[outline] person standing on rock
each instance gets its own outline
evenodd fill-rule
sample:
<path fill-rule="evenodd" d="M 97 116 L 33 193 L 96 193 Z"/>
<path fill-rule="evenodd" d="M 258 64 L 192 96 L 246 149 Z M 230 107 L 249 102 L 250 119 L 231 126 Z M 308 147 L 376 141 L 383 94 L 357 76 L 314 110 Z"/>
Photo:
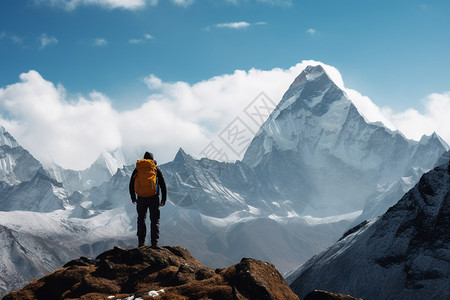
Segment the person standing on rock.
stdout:
<path fill-rule="evenodd" d="M 147 231 L 145 222 L 147 211 L 149 209 L 151 225 L 151 245 L 154 249 L 158 247 L 160 211 L 159 207 L 165 205 L 167 193 L 166 186 L 162 171 L 156 165 L 156 161 L 154 161 L 152 153 L 146 152 L 143 159 L 137 161 L 135 170 L 132 173 L 129 185 L 129 190 L 132 202 L 137 204 L 137 225 L 138 247 L 145 246 L 146 233 Z M 161 190 L 161 203 L 159 197 L 159 190 Z"/>

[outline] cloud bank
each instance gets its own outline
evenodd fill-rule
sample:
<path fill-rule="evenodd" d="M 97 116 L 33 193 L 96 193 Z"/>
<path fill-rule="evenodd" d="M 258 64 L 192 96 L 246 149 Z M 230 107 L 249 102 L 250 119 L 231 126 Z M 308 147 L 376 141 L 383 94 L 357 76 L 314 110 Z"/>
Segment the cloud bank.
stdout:
<path fill-rule="evenodd" d="M 212 142 L 226 150 L 226 145 L 220 144 L 219 134 L 238 117 L 247 124 L 254 133 L 259 128 L 245 116 L 244 111 L 262 92 L 275 103 L 279 102 L 283 94 L 295 78 L 307 65 L 322 63 L 313 61 L 305 61 L 287 69 L 275 68 L 271 70 L 252 69 L 248 71 L 237 70 L 233 73 L 214 77 L 191 85 L 185 82 L 165 82 L 152 73 L 143 80 L 149 89 L 149 95 L 137 109 L 123 111 L 117 111 L 112 107 L 110 99 L 105 95 L 95 91 L 86 96 L 68 97 L 63 86 L 47 81 L 35 70 L 20 75 L 20 82 L 0 88 L 0 123 L 27 149 L 38 159 L 45 163 L 55 162 L 66 168 L 81 169 L 88 167 L 103 150 L 111 151 L 121 147 L 125 153 L 138 153 L 136 149 L 152 150 L 160 163 L 172 160 L 177 150 L 181 147 L 194 156 L 199 157 L 206 146 Z M 354 90 L 346 88 L 338 70 L 333 67 L 322 64 L 328 73 L 339 87 L 343 88 L 367 120 L 371 122 L 381 121 L 391 129 L 400 129 L 408 138 L 419 139 L 424 134 L 428 135 L 435 131 L 448 142 L 450 138 L 450 129 L 448 118 L 450 114 L 450 92 L 439 94 L 432 94 L 423 99 L 424 107 L 422 112 L 413 108 L 402 112 L 394 112 L 389 107 L 381 108 L 377 106 L 367 97 Z"/>

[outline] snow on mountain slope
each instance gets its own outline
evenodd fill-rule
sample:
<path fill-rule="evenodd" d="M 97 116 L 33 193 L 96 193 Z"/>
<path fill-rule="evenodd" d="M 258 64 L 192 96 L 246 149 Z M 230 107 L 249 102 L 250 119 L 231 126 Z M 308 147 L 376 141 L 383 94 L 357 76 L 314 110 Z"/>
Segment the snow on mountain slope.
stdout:
<path fill-rule="evenodd" d="M 29 152 L 20 146 L 17 142 L 4 128 L 0 126 L 0 211 L 24 210 L 35 211 L 42 211 L 46 212 L 67 207 L 68 205 L 67 193 L 60 183 L 50 178 L 43 168 L 40 162 L 35 159 Z"/>
<path fill-rule="evenodd" d="M 6 131 L 4 127 L 0 126 L 0 182 L 3 182 L 9 185 L 17 184 L 21 182 L 31 180 L 35 174 L 42 166 L 30 153 L 20 146 L 14 138 Z"/>
<path fill-rule="evenodd" d="M 237 211 L 244 211 L 251 215 L 258 215 L 269 212 L 271 213 L 275 210 L 279 210 L 279 206 L 274 206 L 271 202 L 278 197 L 278 194 L 266 187 L 263 181 L 256 177 L 252 169 L 246 165 L 239 162 L 233 163 L 228 163 L 220 162 L 204 158 L 200 160 L 196 160 L 180 149 L 177 154 L 174 160 L 161 166 L 168 186 L 168 198 L 177 205 L 182 207 L 186 207 L 197 210 L 203 214 L 215 217 L 225 217 Z"/>
<path fill-rule="evenodd" d="M 58 268 L 70 259 L 80 254 L 71 249 L 43 236 L 37 236 L 10 229 L 10 228 L 0 225 L 0 263 L 1 267 L 0 286 L 0 297 L 4 295 L 9 291 L 21 288 L 27 282 L 51 272 Z"/>
<path fill-rule="evenodd" d="M 20 146 L 17 142 L 6 130 L 3 126 L 0 126 L 0 146 L 7 146 L 11 148 L 13 148 L 20 147 Z"/>
<path fill-rule="evenodd" d="M 96 212 L 120 208 L 130 213 L 135 211 L 134 205 L 132 205 L 128 186 L 129 180 L 134 169 L 133 165 L 116 170 L 118 171 L 107 181 L 102 184 L 87 191 L 84 196 L 80 206 L 85 210 L 91 210 L 92 212 Z M 82 217 L 77 215 L 78 211 L 76 207 L 71 216 L 74 217 Z"/>
<path fill-rule="evenodd" d="M 10 186 L 0 181 L 0 189 L 1 193 L 0 198 L 0 211 L 6 211 L 21 210 L 41 212 L 47 212 L 59 209 L 63 209 L 69 206 L 68 196 L 66 190 L 64 190 L 61 184 L 54 180 L 48 177 L 44 170 L 40 169 L 30 181 L 25 181 L 15 185 Z"/>
<path fill-rule="evenodd" d="M 287 279 L 294 291 L 301 297 L 314 288 L 349 294 L 367 299 L 450 299 L 449 285 L 450 271 L 450 164 L 447 162 L 422 176 L 418 184 L 406 194 L 382 216 L 353 229 L 335 244 L 325 251 L 310 260 L 288 275 Z"/>
<path fill-rule="evenodd" d="M 95 257 L 100 253 L 115 246 L 130 247 L 135 247 L 134 231 L 131 225 L 131 216 L 121 209 L 113 209 L 100 213 L 92 218 L 86 219 L 70 218 L 70 210 L 58 210 L 46 213 L 23 211 L 0 212 L 0 298 L 10 291 L 21 287 L 27 282 L 42 276 L 59 268 L 68 261 L 82 256 Z"/>
<path fill-rule="evenodd" d="M 88 168 L 80 171 L 68 170 L 61 167 L 55 164 L 45 165 L 44 167 L 51 177 L 60 182 L 61 182 L 70 194 L 76 191 L 81 192 L 86 191 L 107 181 L 121 168 L 126 164 L 120 149 L 112 152 L 103 151 L 96 161 Z"/>
<path fill-rule="evenodd" d="M 230 209 L 228 204 L 227 193 L 219 194 L 228 188 L 238 192 L 245 196 L 252 185 L 248 185 L 243 179 L 248 171 L 242 171 L 236 165 L 216 162 L 205 159 L 195 160 L 181 149 L 173 162 L 161 166 L 169 188 L 168 202 L 161 210 L 161 245 L 179 245 L 187 247 L 193 253 L 197 255 L 202 263 L 212 267 L 222 267 L 232 262 L 239 261 L 242 257 L 252 255 L 276 264 L 283 272 L 289 270 L 330 244 L 344 231 L 357 215 L 345 216 L 339 219 L 326 220 L 312 224 L 309 219 L 292 215 L 286 218 L 275 215 L 273 210 L 265 211 L 243 202 L 243 209 Z M 97 219 L 102 214 L 107 215 L 113 210 L 129 217 L 129 221 L 125 221 L 120 225 L 131 230 L 129 236 L 132 240 L 132 246 L 136 245 L 136 211 L 128 192 L 128 185 L 133 165 L 119 170 L 110 181 L 92 189 L 85 195 L 81 195 L 77 201 L 70 201 L 74 208 L 70 213 L 70 219 L 79 218 L 86 222 Z M 191 202 L 193 193 L 188 192 L 198 184 L 202 193 L 214 195 L 206 204 L 201 202 L 197 205 Z M 268 232 L 272 232 L 270 239 L 277 239 L 277 243 L 268 242 Z M 193 172 L 191 178 L 187 177 L 185 172 Z M 209 165 L 207 170 L 202 170 L 201 165 Z M 186 200 L 180 200 L 180 194 Z M 178 201 L 186 201 L 182 205 Z M 212 188 L 218 188 L 217 192 Z"/>
<path fill-rule="evenodd" d="M 379 187 L 397 183 L 414 169 L 428 170 L 432 168 L 441 154 L 448 150 L 448 146 L 435 134 L 429 137 L 423 137 L 420 142 L 408 140 L 398 132 L 393 132 L 380 124 L 368 124 L 348 97 L 329 77 L 321 65 L 307 67 L 291 85 L 278 105 L 260 129 L 244 155 L 243 162 L 253 168 L 256 176 L 271 184 L 281 195 L 288 205 L 299 214 L 308 214 L 319 216 L 343 214 L 363 209 L 367 201 L 378 197 Z M 380 207 L 381 212 L 390 206 Z"/>
<path fill-rule="evenodd" d="M 322 220 L 317 219 L 315 224 L 311 224 L 308 217 L 276 218 L 249 215 L 246 211 L 236 212 L 225 218 L 218 218 L 204 215 L 193 209 L 181 208 L 168 201 L 165 207 L 161 209 L 161 244 L 166 245 L 178 244 L 185 247 L 197 255 L 200 262 L 213 268 L 219 268 L 238 261 L 243 257 L 251 257 L 259 259 L 275 264 L 280 272 L 285 272 L 292 269 L 296 262 L 302 262 L 323 249 L 335 241 L 335 237 L 345 230 L 354 219 L 354 216 L 344 216 L 340 219 Z"/>
<path fill-rule="evenodd" d="M 437 135 L 425 137 L 419 142 L 407 140 L 400 133 L 391 131 L 379 124 L 368 124 L 342 90 L 337 87 L 320 66 L 306 68 L 293 83 L 277 107 L 261 128 L 249 147 L 242 162 L 227 163 L 206 159 L 196 160 L 180 149 L 173 161 L 161 166 L 168 186 L 168 203 L 161 211 L 161 244 L 184 245 L 205 264 L 216 267 L 228 265 L 241 257 L 251 256 L 274 263 L 283 273 L 337 240 L 362 209 L 364 217 L 371 217 L 382 213 L 416 182 L 423 172 L 431 168 L 448 147 Z M 128 193 L 128 181 L 134 166 L 123 167 L 123 157 L 118 153 L 113 154 L 103 153 L 92 167 L 83 171 L 70 171 L 55 167 L 45 167 L 54 179 L 50 178 L 39 163 L 3 130 L 1 135 L 0 156 L 2 170 L 0 182 L 0 211 L 0 223 L 6 230 L 28 235 L 30 239 L 41 238 L 92 257 L 113 245 L 136 247 L 136 212 Z M 18 209 L 41 212 L 19 212 Z M 12 243 L 10 238 L 0 243 Z"/>

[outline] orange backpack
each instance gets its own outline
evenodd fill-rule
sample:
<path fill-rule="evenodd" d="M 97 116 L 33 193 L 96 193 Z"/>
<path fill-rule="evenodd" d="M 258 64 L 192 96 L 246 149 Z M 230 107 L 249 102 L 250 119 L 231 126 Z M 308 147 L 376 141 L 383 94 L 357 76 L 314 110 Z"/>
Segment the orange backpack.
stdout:
<path fill-rule="evenodd" d="M 153 160 L 149 159 L 142 159 L 136 162 L 136 167 L 137 173 L 135 177 L 134 186 L 135 192 L 141 197 L 149 197 L 153 196 L 157 194 L 157 169 L 155 164 Z"/>

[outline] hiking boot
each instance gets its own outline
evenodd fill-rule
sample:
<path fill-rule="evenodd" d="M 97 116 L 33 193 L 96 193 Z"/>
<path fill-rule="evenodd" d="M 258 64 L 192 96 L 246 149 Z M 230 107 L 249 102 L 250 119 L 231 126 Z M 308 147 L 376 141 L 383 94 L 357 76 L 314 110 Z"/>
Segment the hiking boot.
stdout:
<path fill-rule="evenodd" d="M 154 249 L 160 249 L 160 248 L 156 243 L 152 243 L 151 248 Z"/>
<path fill-rule="evenodd" d="M 139 241 L 138 246 L 139 247 L 144 247 L 145 246 L 145 242 L 143 241 Z"/>

